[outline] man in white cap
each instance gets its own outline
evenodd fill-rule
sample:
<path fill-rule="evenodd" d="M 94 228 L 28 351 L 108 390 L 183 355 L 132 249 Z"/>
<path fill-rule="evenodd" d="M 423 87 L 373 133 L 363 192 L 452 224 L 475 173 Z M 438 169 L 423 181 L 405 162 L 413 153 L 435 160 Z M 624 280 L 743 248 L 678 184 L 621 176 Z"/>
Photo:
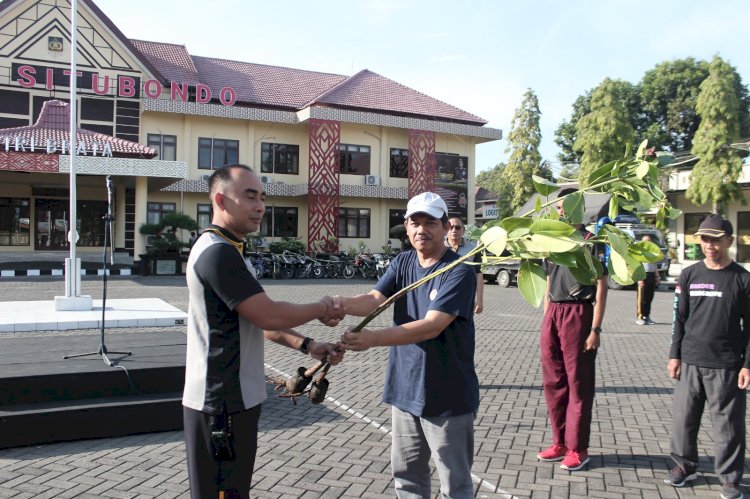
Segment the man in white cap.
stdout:
<path fill-rule="evenodd" d="M 721 497 L 725 499 L 741 499 L 743 495 L 739 487 L 745 464 L 745 423 L 746 401 L 745 389 L 750 385 L 750 346 L 747 332 L 750 307 L 750 273 L 729 257 L 729 249 L 733 243 L 733 228 L 730 222 L 715 213 L 704 220 L 695 235 L 700 238 L 704 259 L 682 271 L 677 283 L 674 305 L 674 319 L 668 369 L 670 377 L 677 380 L 674 391 L 673 422 L 671 440 L 671 457 L 676 464 L 664 481 L 675 487 L 683 487 L 686 482 L 696 479 L 698 462 L 697 437 L 706 400 L 714 433 L 715 471 L 722 485 Z"/>
<path fill-rule="evenodd" d="M 478 381 L 474 365 L 475 332 L 473 318 L 475 304 L 476 274 L 471 265 L 458 265 L 395 301 L 393 326 L 387 328 L 343 333 L 340 344 L 348 350 L 362 351 L 372 347 L 391 346 L 382 401 L 392 405 L 392 439 L 391 462 L 397 498 L 431 497 L 429 459 L 433 456 L 440 480 L 442 497 L 474 498 L 472 478 L 474 419 L 479 403 Z M 427 191 L 414 197 L 408 203 L 405 218 L 406 231 L 414 250 L 400 253 L 392 262 L 384 275 L 370 293 L 347 298 L 339 297 L 345 314 L 365 317 L 392 295 L 416 281 L 448 265 L 460 257 L 443 243 L 448 231 L 447 206 L 440 196 Z"/>

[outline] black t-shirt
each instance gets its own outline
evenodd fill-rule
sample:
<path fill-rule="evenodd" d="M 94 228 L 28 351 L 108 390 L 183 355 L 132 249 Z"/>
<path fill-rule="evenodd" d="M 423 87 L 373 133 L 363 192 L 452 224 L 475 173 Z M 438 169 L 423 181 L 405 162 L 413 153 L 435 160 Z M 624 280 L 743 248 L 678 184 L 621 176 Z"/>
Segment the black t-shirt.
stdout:
<path fill-rule="evenodd" d="M 596 284 L 589 285 L 581 284 L 573 275 L 567 267 L 558 265 L 546 259 L 543 262 L 543 267 L 550 280 L 549 300 L 552 302 L 588 302 L 592 303 L 595 302 L 597 286 Z M 584 239 L 588 239 L 594 235 L 585 230 L 580 232 Z"/>
<path fill-rule="evenodd" d="M 750 272 L 734 262 L 722 269 L 712 271 L 701 261 L 683 270 L 679 278 L 675 292 L 674 317 L 670 357 L 700 367 L 731 369 L 745 367 L 750 368 L 748 346 L 748 334 L 744 322 L 748 316 L 748 308 L 750 304 Z"/>

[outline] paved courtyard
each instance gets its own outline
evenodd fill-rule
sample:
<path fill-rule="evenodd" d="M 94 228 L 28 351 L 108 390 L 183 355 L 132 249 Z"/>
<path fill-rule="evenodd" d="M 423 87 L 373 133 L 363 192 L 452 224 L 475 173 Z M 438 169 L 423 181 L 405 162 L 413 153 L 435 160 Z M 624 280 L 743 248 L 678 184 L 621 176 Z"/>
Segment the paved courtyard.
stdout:
<path fill-rule="evenodd" d="M 720 487 L 712 467 L 713 443 L 707 415 L 699 437 L 701 467 L 698 480 L 679 490 L 666 485 L 661 481 L 672 461 L 668 458 L 672 384 L 665 373 L 670 331 L 672 292 L 658 292 L 654 304 L 655 326 L 634 325 L 635 291 L 610 292 L 598 360 L 597 383 L 589 467 L 573 474 L 559 468 L 559 463 L 541 463 L 535 454 L 551 440 L 541 386 L 538 346 L 541 312 L 528 306 L 515 288 L 504 289 L 490 285 L 485 287 L 485 312 L 477 317 L 477 365 L 482 403 L 477 417 L 474 470 L 477 497 L 566 497 L 635 498 L 720 497 Z M 326 402 L 315 406 L 301 399 L 296 407 L 287 399 L 275 398 L 271 387 L 262 413 L 259 448 L 251 497 L 273 498 L 320 497 L 373 498 L 394 496 L 389 464 L 390 434 L 390 407 L 379 401 L 387 352 L 386 348 L 353 354 L 329 373 L 331 384 Z M 0 450 L 0 497 L 26 498 L 56 497 L 189 497 L 182 432 L 161 433 Z M 185 311 L 188 300 L 183 278 L 110 278 L 108 292 L 110 298 L 158 297 Z M 291 301 L 307 301 L 324 294 L 355 294 L 369 291 L 372 281 L 268 281 L 262 282 L 271 297 Z M 31 279 L 4 279 L 0 288 L 0 300 L 41 300 L 63 293 L 63 280 Z M 300 354 L 269 343 L 266 352 L 266 375 L 290 374 L 300 365 L 310 365 Z M 0 334 L 0 343 L 11 334 L 46 336 L 52 334 L 91 335 L 92 346 L 98 345 L 98 329 L 80 331 Z M 333 330 L 317 325 L 299 328 L 317 339 L 336 339 L 342 328 Z M 100 297 L 99 280 L 84 280 L 82 292 Z M 132 329 L 133 334 L 147 334 L 155 330 L 184 335 L 184 328 Z M 391 313 L 385 312 L 373 324 L 387 325 Z M 433 479 L 433 493 L 439 495 L 438 482 Z M 348 317 L 344 324 L 355 324 L 357 319 Z"/>

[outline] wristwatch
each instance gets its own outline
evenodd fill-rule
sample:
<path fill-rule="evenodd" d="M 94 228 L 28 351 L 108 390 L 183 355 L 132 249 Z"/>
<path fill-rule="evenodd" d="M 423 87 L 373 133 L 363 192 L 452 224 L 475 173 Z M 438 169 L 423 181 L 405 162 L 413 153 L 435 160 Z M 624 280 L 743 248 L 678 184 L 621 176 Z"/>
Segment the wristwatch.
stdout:
<path fill-rule="evenodd" d="M 310 337 L 306 337 L 301 344 L 299 348 L 299 351 L 304 354 L 308 354 L 308 348 L 309 344 L 314 340 Z"/>
<path fill-rule="evenodd" d="M 602 332 L 602 328 L 600 327 L 594 327 L 593 329 L 592 327 L 592 332 L 593 332 L 598 335 Z"/>

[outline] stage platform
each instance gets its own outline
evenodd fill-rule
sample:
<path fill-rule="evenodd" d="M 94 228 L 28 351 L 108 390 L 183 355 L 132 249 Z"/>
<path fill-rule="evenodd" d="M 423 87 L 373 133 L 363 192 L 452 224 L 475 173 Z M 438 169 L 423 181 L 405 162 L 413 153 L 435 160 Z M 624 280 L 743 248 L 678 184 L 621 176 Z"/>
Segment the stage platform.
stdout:
<path fill-rule="evenodd" d="M 101 328 L 102 316 L 102 300 L 93 300 L 93 309 L 89 311 L 55 311 L 54 301 L 22 301 L 0 302 L 0 332 L 13 332 Z M 106 303 L 105 320 L 105 328 L 138 327 L 163 327 L 187 324 L 187 314 L 175 307 L 158 298 L 134 298 L 132 299 L 108 299 Z"/>
<path fill-rule="evenodd" d="M 107 366 L 99 354 L 64 360 L 65 355 L 99 351 L 101 337 L 95 334 L 14 336 L 6 334 L 0 342 L 0 448 L 90 438 L 121 436 L 156 431 L 178 430 L 182 428 L 181 398 L 184 380 L 186 338 L 183 330 L 168 331 L 159 328 L 155 331 L 121 332 L 106 332 L 105 343 L 108 352 L 121 351 L 133 353 L 129 356 L 110 353 L 109 357 L 118 367 Z"/>

